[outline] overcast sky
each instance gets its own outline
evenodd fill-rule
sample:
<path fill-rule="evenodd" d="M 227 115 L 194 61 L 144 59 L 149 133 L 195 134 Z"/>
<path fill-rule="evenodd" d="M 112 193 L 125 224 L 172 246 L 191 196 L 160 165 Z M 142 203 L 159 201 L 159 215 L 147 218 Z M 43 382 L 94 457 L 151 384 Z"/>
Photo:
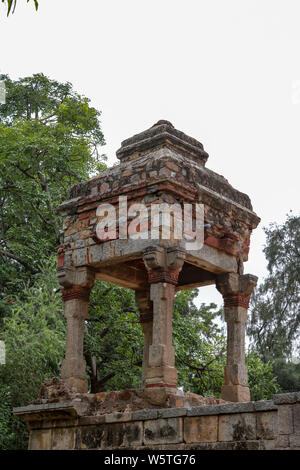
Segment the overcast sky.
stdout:
<path fill-rule="evenodd" d="M 262 219 L 260 226 L 253 232 L 249 260 L 245 265 L 245 271 L 259 276 L 261 281 L 266 274 L 266 262 L 262 251 L 265 239 L 262 228 L 273 222 L 283 222 L 286 214 L 291 208 L 296 214 L 299 208 L 300 100 L 300 4 L 299 0 L 99 0 L 40 0 L 39 11 L 35 12 L 32 1 L 19 0 L 15 14 L 6 19 L 4 4 L 0 3 L 0 73 L 7 73 L 14 79 L 42 72 L 52 79 L 71 82 L 76 90 L 91 99 L 91 104 L 102 111 L 102 127 L 107 144 L 103 149 L 112 165 L 116 161 L 115 152 L 120 146 L 121 141 L 148 128 L 160 119 L 168 119 L 177 128 L 201 141 L 210 156 L 206 166 L 226 177 L 233 186 L 250 196 L 254 210 Z M 214 286 L 201 289 L 199 300 L 221 303 L 221 298 Z"/>

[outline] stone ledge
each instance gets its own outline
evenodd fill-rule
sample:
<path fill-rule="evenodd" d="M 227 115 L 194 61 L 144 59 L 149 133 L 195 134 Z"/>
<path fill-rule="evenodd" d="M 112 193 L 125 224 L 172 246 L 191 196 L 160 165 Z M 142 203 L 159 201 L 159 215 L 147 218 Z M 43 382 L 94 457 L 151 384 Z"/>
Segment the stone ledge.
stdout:
<path fill-rule="evenodd" d="M 132 412 L 132 420 L 134 421 L 143 420 L 156 419 L 158 416 L 158 410 L 154 409 L 145 410 L 147 409 L 143 410 L 137 411 Z"/>
<path fill-rule="evenodd" d="M 278 405 L 295 403 L 300 402 L 300 392 L 291 392 L 293 393 L 288 393 L 276 394 L 274 397 L 274 404 Z"/>
<path fill-rule="evenodd" d="M 126 412 L 124 413 L 112 413 L 104 415 L 106 424 L 107 423 L 124 422 L 128 422 L 133 420 L 132 417 L 132 413 L 130 412 Z"/>
<path fill-rule="evenodd" d="M 40 404 L 34 405 L 30 405 L 23 407 L 19 407 L 13 408 L 13 414 L 20 417 L 23 421 L 34 421 L 48 419 L 48 420 L 65 419 L 72 419 L 83 415 L 87 411 L 88 405 L 87 403 L 77 402 L 58 402 L 54 403 Z"/>
<path fill-rule="evenodd" d="M 255 411 L 272 411 L 272 410 L 276 411 L 278 408 L 274 403 L 274 401 L 272 400 L 264 400 L 266 401 L 262 401 L 254 402 L 254 407 Z"/>
<path fill-rule="evenodd" d="M 244 402 L 240 403 L 221 404 L 217 405 L 208 405 L 196 407 L 193 407 L 187 411 L 187 416 L 215 415 L 223 414 L 242 413 L 252 412 L 255 411 L 254 402 Z"/>
<path fill-rule="evenodd" d="M 187 414 L 187 409 L 185 408 L 169 408 L 167 409 L 159 409 L 158 412 L 158 418 L 168 418 L 186 416 Z"/>
<path fill-rule="evenodd" d="M 110 413 L 103 415 L 97 415 L 85 416 L 88 407 L 88 403 L 78 402 L 62 402 L 43 404 L 31 405 L 24 407 L 13 408 L 14 414 L 20 417 L 25 421 L 33 421 L 43 419 L 55 420 L 56 419 L 68 419 L 80 417 L 80 424 L 87 424 L 112 423 L 149 420 L 164 418 L 173 418 L 186 416 L 190 417 L 244 413 L 270 411 L 276 411 L 278 408 L 271 399 L 266 401 L 207 405 L 196 406 L 189 409 L 184 407 L 178 408 L 148 409 L 141 410 L 123 413 L 123 412 Z M 297 399 L 297 393 L 291 394 L 281 394 L 276 396 L 280 404 L 291 403 L 296 403 Z"/>
<path fill-rule="evenodd" d="M 13 412 L 18 415 L 24 413 L 38 411 L 42 411 L 56 409 L 61 409 L 74 408 L 74 406 L 72 402 L 57 402 L 55 403 L 40 404 L 36 404 L 28 405 L 23 407 L 19 407 L 13 408 Z"/>

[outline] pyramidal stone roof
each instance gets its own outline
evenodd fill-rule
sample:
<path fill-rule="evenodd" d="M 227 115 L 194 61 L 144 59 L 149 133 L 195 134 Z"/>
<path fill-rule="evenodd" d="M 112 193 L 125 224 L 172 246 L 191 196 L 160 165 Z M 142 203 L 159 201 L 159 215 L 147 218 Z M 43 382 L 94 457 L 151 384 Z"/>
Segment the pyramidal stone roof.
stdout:
<path fill-rule="evenodd" d="M 204 166 L 208 158 L 208 153 L 204 149 L 202 143 L 175 128 L 172 123 L 166 120 L 159 120 L 158 122 L 148 129 L 125 140 L 121 144 L 121 148 L 115 153 L 121 162 L 124 162 L 130 160 L 133 153 L 135 153 L 135 158 L 148 151 L 162 146 L 171 148 L 186 153 L 187 156 Z"/>
<path fill-rule="evenodd" d="M 235 218 L 242 220 L 253 229 L 257 226 L 260 220 L 253 210 L 249 196 L 233 187 L 224 176 L 218 174 L 205 166 L 209 154 L 204 149 L 202 143 L 175 128 L 169 121 L 160 120 L 148 129 L 123 141 L 120 148 L 116 154 L 121 163 L 103 171 L 88 181 L 76 184 L 70 189 L 70 200 L 62 203 L 58 209 L 58 213 L 74 213 L 80 207 L 86 206 L 93 201 L 108 201 L 112 198 L 124 193 L 133 195 L 144 187 L 147 193 L 154 191 L 156 186 L 165 182 L 179 188 L 183 195 L 202 202 L 215 210 L 215 218 L 222 218 L 220 213 L 235 214 Z"/>

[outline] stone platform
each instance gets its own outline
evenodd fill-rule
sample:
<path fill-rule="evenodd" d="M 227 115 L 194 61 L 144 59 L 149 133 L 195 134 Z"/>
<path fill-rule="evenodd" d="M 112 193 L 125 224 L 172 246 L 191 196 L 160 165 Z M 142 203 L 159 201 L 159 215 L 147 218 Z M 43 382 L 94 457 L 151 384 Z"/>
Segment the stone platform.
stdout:
<path fill-rule="evenodd" d="M 14 409 L 14 413 L 28 424 L 30 431 L 29 450 L 89 449 L 108 450 L 124 449 L 131 450 L 213 450 L 238 450 L 243 449 L 252 450 L 287 449 L 300 450 L 300 392 L 292 393 L 275 395 L 274 400 L 265 401 L 208 405 L 185 407 L 163 408 L 101 414 L 97 415 L 93 414 L 88 400 L 83 401 L 78 398 L 65 402 L 60 401 L 52 403 L 36 404 Z"/>

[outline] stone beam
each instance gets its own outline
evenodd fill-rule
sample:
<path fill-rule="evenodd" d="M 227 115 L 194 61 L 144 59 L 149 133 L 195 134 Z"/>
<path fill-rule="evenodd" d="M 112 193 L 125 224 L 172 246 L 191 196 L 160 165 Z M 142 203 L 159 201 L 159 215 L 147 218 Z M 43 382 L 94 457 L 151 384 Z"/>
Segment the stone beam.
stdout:
<path fill-rule="evenodd" d="M 96 274 L 96 279 L 112 283 L 118 285 L 122 287 L 134 289 L 140 289 L 147 288 L 147 275 L 146 271 L 136 269 L 132 267 L 127 264 L 123 263 L 124 264 L 113 265 L 101 268 Z"/>
<path fill-rule="evenodd" d="M 235 256 L 232 256 L 222 251 L 204 244 L 200 250 L 194 250 L 186 251 L 186 261 L 196 266 L 208 271 L 218 274 L 229 272 L 236 273 L 238 270 L 238 264 Z"/>

